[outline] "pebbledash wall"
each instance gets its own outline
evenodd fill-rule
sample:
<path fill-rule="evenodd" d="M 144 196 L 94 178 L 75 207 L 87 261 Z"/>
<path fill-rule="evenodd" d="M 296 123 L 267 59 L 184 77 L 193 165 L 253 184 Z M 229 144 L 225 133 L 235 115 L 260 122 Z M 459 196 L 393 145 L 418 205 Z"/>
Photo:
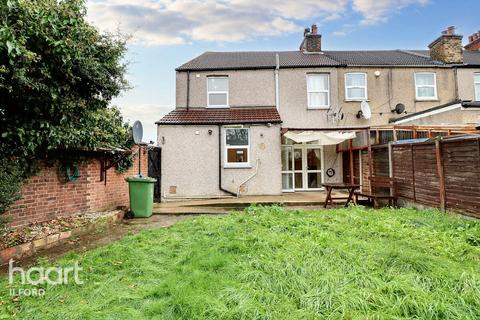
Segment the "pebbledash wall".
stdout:
<path fill-rule="evenodd" d="M 6 213 L 6 217 L 10 219 L 10 227 L 17 227 L 27 225 L 31 223 L 47 221 L 62 216 L 70 216 L 81 213 L 105 211 L 129 205 L 128 183 L 123 179 L 128 176 L 132 176 L 138 173 L 138 156 L 135 156 L 134 164 L 126 173 L 118 173 L 114 167 L 110 168 L 107 172 L 107 182 L 100 181 L 101 163 L 99 157 L 92 157 L 79 164 L 80 176 L 75 182 L 67 182 L 59 176 L 59 169 L 58 164 L 50 165 L 45 162 L 41 163 L 38 174 L 26 180 L 21 191 L 22 198 L 15 203 Z M 141 148 L 141 172 L 146 175 L 148 170 L 148 157 L 146 149 Z"/>

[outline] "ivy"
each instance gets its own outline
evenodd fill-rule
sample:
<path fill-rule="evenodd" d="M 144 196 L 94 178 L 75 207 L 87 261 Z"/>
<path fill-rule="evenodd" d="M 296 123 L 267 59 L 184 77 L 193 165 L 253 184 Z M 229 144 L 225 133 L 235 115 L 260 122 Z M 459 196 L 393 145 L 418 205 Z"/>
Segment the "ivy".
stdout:
<path fill-rule="evenodd" d="M 128 87 L 125 75 L 127 65 L 124 58 L 126 51 L 126 37 L 119 34 L 101 33 L 85 20 L 86 10 L 85 0 L 7 0 L 0 3 L 0 159 L 18 159 L 17 163 L 23 163 L 29 165 L 19 168 L 20 176 L 12 173 L 10 178 L 27 176 L 34 159 L 44 159 L 52 150 L 75 149 L 94 150 L 98 148 L 131 148 L 130 128 L 125 125 L 118 109 L 108 107 L 112 99 Z M 10 177 L 1 176 L 1 185 L 6 184 Z M 0 212 L 5 211 L 6 201 L 0 204 Z"/>

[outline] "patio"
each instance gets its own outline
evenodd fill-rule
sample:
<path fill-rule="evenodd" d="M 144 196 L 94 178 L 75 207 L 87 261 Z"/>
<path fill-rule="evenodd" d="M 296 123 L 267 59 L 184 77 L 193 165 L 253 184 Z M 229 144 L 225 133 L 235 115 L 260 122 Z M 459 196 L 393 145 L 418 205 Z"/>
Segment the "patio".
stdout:
<path fill-rule="evenodd" d="M 272 195 L 244 196 L 237 198 L 231 197 L 208 199 L 182 199 L 170 200 L 166 202 L 154 204 L 153 214 L 187 214 L 196 213 L 200 214 L 217 213 L 227 213 L 233 210 L 241 210 L 253 204 L 264 205 L 280 204 L 287 207 L 294 208 L 323 209 L 327 195 L 325 191 L 319 191 L 315 192 L 306 192 L 284 193 L 281 195 Z M 333 197 L 348 197 L 347 193 L 333 191 L 332 194 Z M 345 199 L 340 202 L 334 201 L 335 204 L 344 205 Z"/>

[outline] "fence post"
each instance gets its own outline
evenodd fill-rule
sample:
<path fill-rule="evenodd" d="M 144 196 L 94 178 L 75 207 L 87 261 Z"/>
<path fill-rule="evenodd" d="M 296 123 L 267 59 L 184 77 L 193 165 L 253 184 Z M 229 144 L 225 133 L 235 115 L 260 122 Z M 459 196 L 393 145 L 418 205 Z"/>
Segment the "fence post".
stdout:
<path fill-rule="evenodd" d="M 415 181 L 415 169 L 414 152 L 414 145 L 412 144 L 410 144 L 411 156 L 412 175 L 412 180 L 413 198 L 414 202 L 416 202 L 416 198 Z"/>
<path fill-rule="evenodd" d="M 388 151 L 389 169 L 389 177 L 393 179 L 394 179 L 393 164 L 393 148 L 391 140 L 388 144 Z M 391 191 L 389 195 L 394 196 L 394 188 L 391 188 L 390 191 Z"/>
<path fill-rule="evenodd" d="M 441 211 L 445 211 L 446 209 L 446 197 L 445 184 L 444 169 L 442 154 L 441 147 L 441 143 L 440 139 L 436 139 L 435 142 L 436 163 L 437 165 L 437 172 L 439 180 L 440 207 Z"/>

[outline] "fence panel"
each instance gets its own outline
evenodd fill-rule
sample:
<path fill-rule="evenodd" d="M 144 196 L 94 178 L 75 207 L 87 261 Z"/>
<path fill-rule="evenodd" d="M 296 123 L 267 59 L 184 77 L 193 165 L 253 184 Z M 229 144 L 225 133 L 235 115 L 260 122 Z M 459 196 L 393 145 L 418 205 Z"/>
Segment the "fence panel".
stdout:
<path fill-rule="evenodd" d="M 465 211 L 480 218 L 480 144 L 479 140 L 467 140 L 460 142 L 452 142 L 442 143 L 442 153 L 444 161 L 445 186 L 446 190 L 446 206 L 447 210 L 457 211 Z"/>
<path fill-rule="evenodd" d="M 413 148 L 408 145 L 401 145 L 393 147 L 393 170 L 395 182 L 395 187 L 397 196 L 412 200 L 416 199 L 415 198 L 414 183 L 414 173 L 412 152 Z"/>
<path fill-rule="evenodd" d="M 415 179 L 415 196 L 416 202 L 433 207 L 440 207 L 440 201 L 439 178 L 438 176 L 435 149 L 435 144 L 419 144 L 417 145 L 413 145 L 413 151 Z"/>

